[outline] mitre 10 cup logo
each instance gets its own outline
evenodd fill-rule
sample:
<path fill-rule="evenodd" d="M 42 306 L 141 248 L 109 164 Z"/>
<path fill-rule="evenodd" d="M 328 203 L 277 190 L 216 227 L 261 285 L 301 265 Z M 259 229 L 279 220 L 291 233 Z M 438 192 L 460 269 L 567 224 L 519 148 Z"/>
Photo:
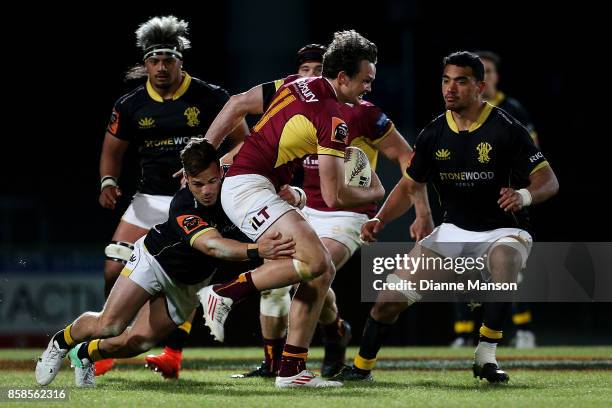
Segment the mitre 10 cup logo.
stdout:
<path fill-rule="evenodd" d="M 341 119 L 336 117 L 332 117 L 332 133 L 331 140 L 339 143 L 348 144 L 348 134 L 349 132 L 348 127 L 345 122 Z"/>
<path fill-rule="evenodd" d="M 207 226 L 208 224 L 200 217 L 196 215 L 182 215 L 176 218 L 177 222 L 182 229 L 188 234 L 192 232 L 202 226 Z"/>

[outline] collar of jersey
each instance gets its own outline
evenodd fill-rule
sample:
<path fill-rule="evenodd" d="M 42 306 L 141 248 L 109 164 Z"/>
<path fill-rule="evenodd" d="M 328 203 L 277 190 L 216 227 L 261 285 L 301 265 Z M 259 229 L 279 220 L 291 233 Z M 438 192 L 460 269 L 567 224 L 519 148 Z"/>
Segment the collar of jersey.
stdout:
<path fill-rule="evenodd" d="M 186 71 L 184 77 L 181 84 L 172 97 L 172 100 L 175 100 L 181 97 L 188 89 L 190 85 L 191 81 L 191 77 Z M 164 102 L 164 100 L 155 90 L 148 79 L 146 83 L 146 88 L 148 93 L 151 98 L 157 102 Z"/>
<path fill-rule="evenodd" d="M 468 132 L 472 132 L 480 128 L 484 123 L 490 114 L 494 106 L 486 101 L 483 110 L 476 121 L 469 127 Z M 451 130 L 456 133 L 459 133 L 459 130 L 450 110 L 446 110 L 446 117 L 447 123 Z"/>
<path fill-rule="evenodd" d="M 324 77 L 322 77 L 329 85 L 329 86 L 334 94 L 336 98 L 337 100 L 338 98 L 338 96 L 336 91 L 330 80 Z"/>
<path fill-rule="evenodd" d="M 494 97 L 491 101 L 487 101 L 494 106 L 498 106 L 502 103 L 506 96 L 505 95 L 502 91 L 497 91 Z"/>

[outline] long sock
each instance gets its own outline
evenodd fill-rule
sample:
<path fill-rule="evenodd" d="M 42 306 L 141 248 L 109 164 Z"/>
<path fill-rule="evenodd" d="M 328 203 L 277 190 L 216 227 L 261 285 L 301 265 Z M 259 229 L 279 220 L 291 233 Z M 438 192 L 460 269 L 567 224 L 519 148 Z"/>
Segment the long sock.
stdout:
<path fill-rule="evenodd" d="M 363 333 L 359 352 L 354 361 L 354 367 L 360 371 L 366 373 L 372 370 L 376 361 L 376 356 L 382 345 L 388 336 L 392 328 L 392 324 L 387 324 L 376 321 L 370 316 L 368 316 Z"/>
<path fill-rule="evenodd" d="M 308 348 L 306 348 L 285 344 L 283 350 L 280 368 L 278 376 L 283 377 L 291 377 L 296 375 L 306 369 L 306 362 L 308 354 Z"/>
<path fill-rule="evenodd" d="M 240 274 L 236 279 L 235 279 L 225 283 L 214 285 L 213 289 L 218 295 L 230 298 L 235 302 L 245 297 L 258 291 L 253 282 L 251 276 L 251 271 Z"/>
<path fill-rule="evenodd" d="M 502 328 L 511 310 L 511 303 L 503 302 L 490 302 L 483 305 L 484 313 L 483 323 L 480 329 L 479 343 L 475 351 L 475 360 L 476 364 L 481 365 L 488 363 L 492 363 L 497 364 L 496 357 L 496 349 L 498 344 L 503 337 L 503 333 Z"/>
<path fill-rule="evenodd" d="M 284 346 L 286 341 L 286 336 L 278 339 L 263 339 L 264 345 L 264 353 L 265 357 L 264 364 L 266 369 L 272 372 L 277 372 L 280 368 Z"/>
<path fill-rule="evenodd" d="M 512 316 L 512 320 L 517 330 L 532 330 L 531 324 L 532 322 L 532 317 L 530 309 L 528 304 L 522 303 L 513 304 Z"/>
<path fill-rule="evenodd" d="M 53 336 L 53 340 L 58 344 L 60 348 L 66 350 L 72 348 L 76 343 L 71 336 L 70 332 L 72 324 L 70 324 L 64 329 L 58 332 Z"/>
<path fill-rule="evenodd" d="M 99 348 L 100 339 L 96 339 L 82 344 L 77 351 L 77 356 L 81 361 L 86 359 L 93 363 L 93 362 L 101 360 L 107 357 L 102 356 L 102 352 Z"/>
<path fill-rule="evenodd" d="M 191 322 L 186 321 L 176 329 L 166 338 L 164 342 L 165 346 L 174 350 L 175 351 L 182 351 L 186 343 L 191 330 L 192 326 Z"/>
<path fill-rule="evenodd" d="M 343 327 L 342 324 L 342 320 L 338 314 L 335 320 L 328 324 L 318 324 L 321 330 L 323 335 L 323 339 L 324 343 L 334 343 L 339 341 L 343 335 L 342 331 Z"/>

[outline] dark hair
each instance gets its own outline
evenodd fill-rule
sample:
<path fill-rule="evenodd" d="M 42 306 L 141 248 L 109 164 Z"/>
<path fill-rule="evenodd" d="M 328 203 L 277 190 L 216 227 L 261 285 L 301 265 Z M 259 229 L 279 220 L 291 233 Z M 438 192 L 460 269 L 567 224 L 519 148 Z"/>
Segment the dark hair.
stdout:
<path fill-rule="evenodd" d="M 183 166 L 185 172 L 192 177 L 207 169 L 213 162 L 219 167 L 219 162 L 215 148 L 205 138 L 192 138 L 185 148 L 181 151 L 180 156 Z"/>
<path fill-rule="evenodd" d="M 491 51 L 478 50 L 480 51 L 478 51 L 473 52 L 477 55 L 482 59 L 485 59 L 491 61 L 495 67 L 496 70 L 500 70 L 499 69 L 501 63 L 501 59 L 499 55 Z"/>
<path fill-rule="evenodd" d="M 300 49 L 297 53 L 297 64 L 298 68 L 304 63 L 310 61 L 323 62 L 323 56 L 327 48 L 325 46 L 318 44 L 308 44 Z"/>
<path fill-rule="evenodd" d="M 472 69 L 472 72 L 477 81 L 484 81 L 484 65 L 480 59 L 479 56 L 474 53 L 466 51 L 460 51 L 458 52 L 452 53 L 443 59 L 443 64 L 445 68 L 448 65 L 454 65 L 462 67 L 468 67 Z"/>
<path fill-rule="evenodd" d="M 362 36 L 354 30 L 336 32 L 332 41 L 323 57 L 323 76 L 329 78 L 336 78 L 339 72 L 344 71 L 351 78 L 359 72 L 361 60 L 366 60 L 375 64 L 377 61 L 377 49 L 376 45 Z"/>

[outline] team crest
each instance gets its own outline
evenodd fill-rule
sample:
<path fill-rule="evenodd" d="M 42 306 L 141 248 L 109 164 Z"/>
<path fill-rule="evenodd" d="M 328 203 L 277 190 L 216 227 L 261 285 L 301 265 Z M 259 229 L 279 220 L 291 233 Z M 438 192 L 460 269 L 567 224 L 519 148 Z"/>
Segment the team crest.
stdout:
<path fill-rule="evenodd" d="M 336 117 L 332 117 L 332 131 L 331 140 L 339 143 L 348 144 L 348 127 L 345 122 L 341 119 Z"/>
<path fill-rule="evenodd" d="M 476 149 L 478 153 L 478 161 L 481 163 L 488 163 L 490 160 L 489 152 L 492 150 L 492 146 L 487 142 L 480 142 L 476 148 Z"/>
<path fill-rule="evenodd" d="M 178 217 L 177 216 L 176 220 L 180 227 L 188 234 L 203 226 L 208 226 L 208 224 L 200 217 L 196 215 L 182 215 Z"/>
<path fill-rule="evenodd" d="M 450 152 L 448 149 L 438 149 L 435 154 L 435 158 L 438 160 L 449 160 L 450 158 L 451 153 Z"/>
<path fill-rule="evenodd" d="M 140 129 L 149 129 L 154 127 L 155 126 L 155 122 L 153 118 L 151 117 L 144 117 L 140 119 L 139 118 L 138 125 Z"/>
<path fill-rule="evenodd" d="M 200 110 L 196 107 L 190 107 L 185 110 L 184 115 L 186 116 L 187 120 L 187 125 L 191 127 L 195 127 L 199 125 L 200 123 L 199 118 Z"/>

